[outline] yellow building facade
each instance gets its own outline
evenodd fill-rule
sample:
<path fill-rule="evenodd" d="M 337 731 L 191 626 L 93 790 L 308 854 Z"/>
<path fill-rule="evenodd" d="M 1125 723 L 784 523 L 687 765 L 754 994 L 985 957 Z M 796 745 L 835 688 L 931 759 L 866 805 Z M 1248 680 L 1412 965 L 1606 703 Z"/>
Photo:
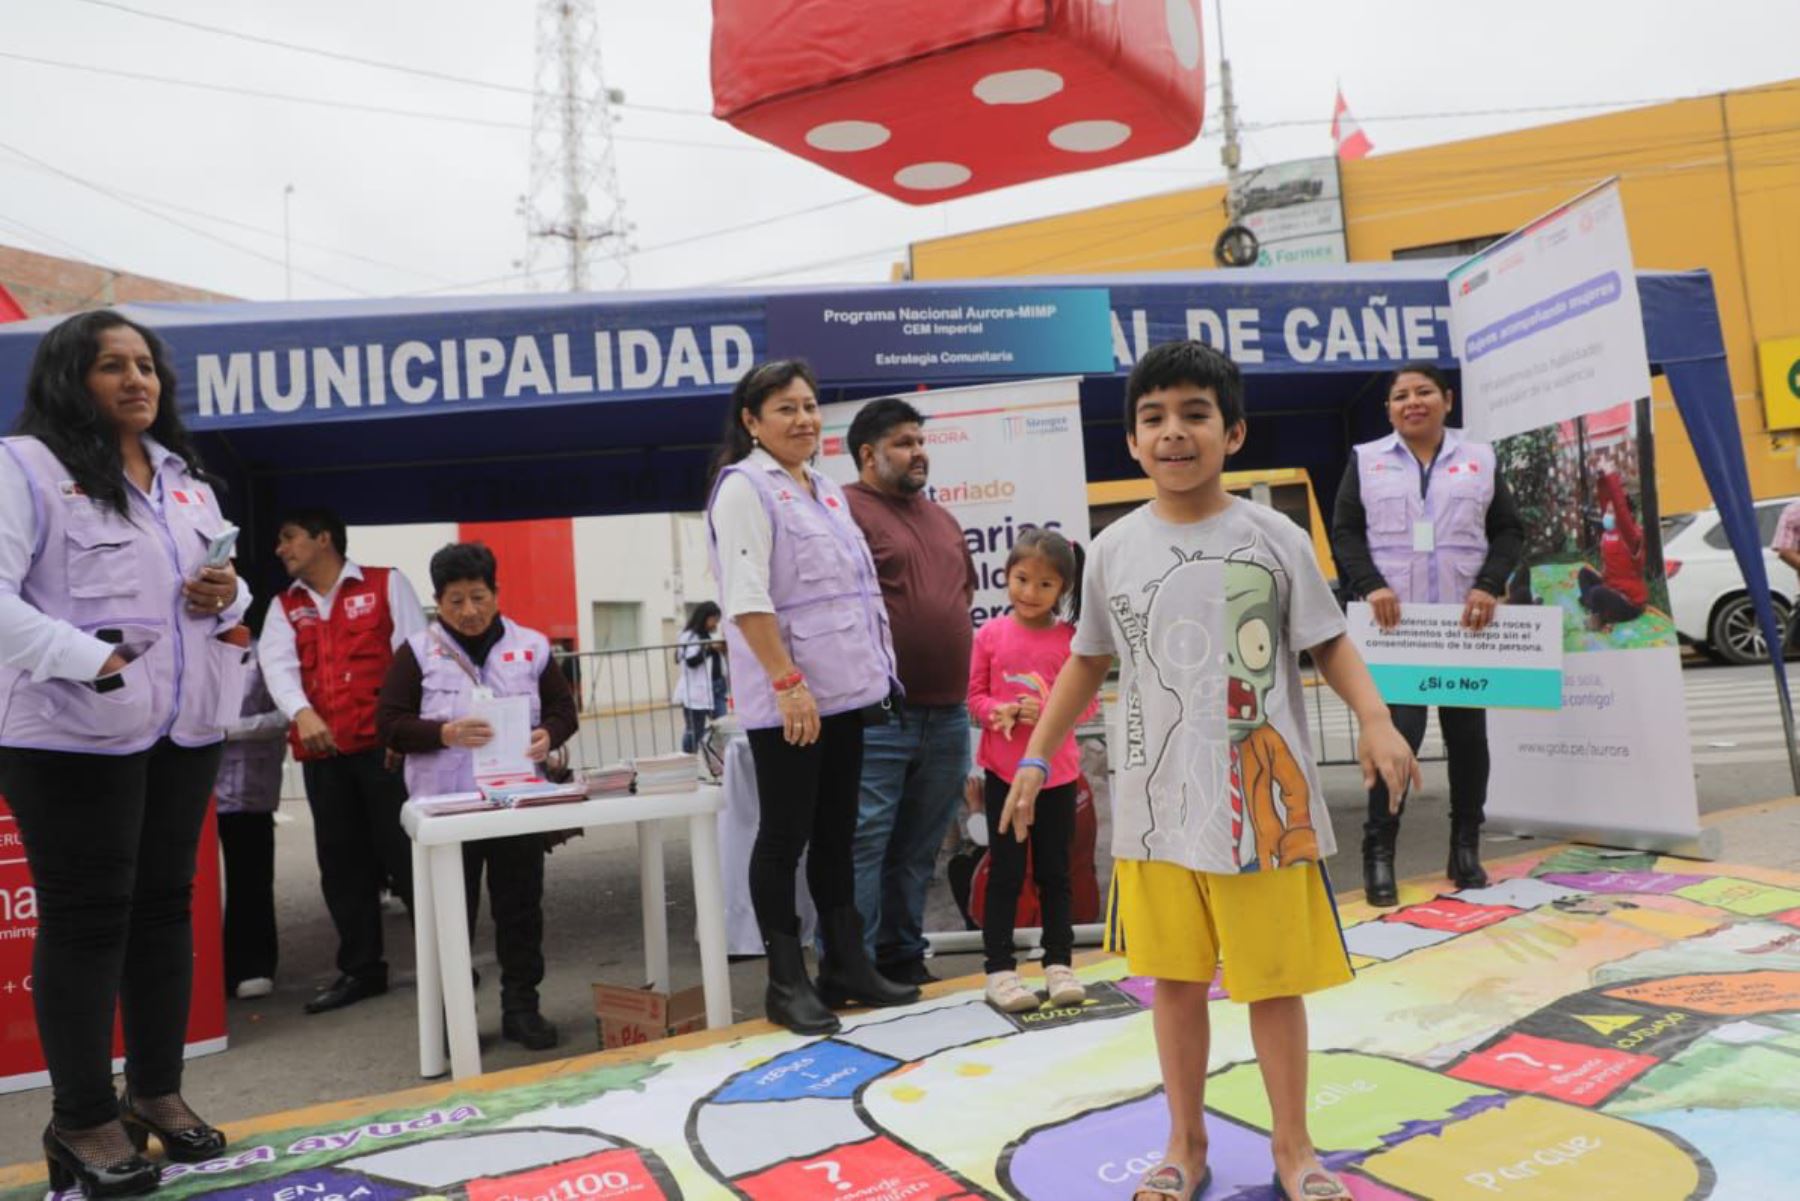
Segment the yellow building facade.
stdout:
<path fill-rule="evenodd" d="M 1635 261 L 1641 269 L 1710 270 L 1714 284 L 1752 486 L 1758 498 L 1800 493 L 1800 369 L 1785 358 L 1800 338 L 1800 80 L 1786 82 L 1343 163 L 1341 175 L 1348 252 L 1353 261 L 1380 261 L 1426 253 L 1458 254 L 1460 245 L 1508 232 L 1608 176 L 1619 175 Z M 910 272 L 916 280 L 1213 269 L 1212 247 L 1224 224 L 1224 186 L 1219 184 L 915 244 L 910 249 Z M 1655 398 L 1659 491 L 1664 512 L 1686 512 L 1712 503 L 1668 392 L 1659 378 Z"/>

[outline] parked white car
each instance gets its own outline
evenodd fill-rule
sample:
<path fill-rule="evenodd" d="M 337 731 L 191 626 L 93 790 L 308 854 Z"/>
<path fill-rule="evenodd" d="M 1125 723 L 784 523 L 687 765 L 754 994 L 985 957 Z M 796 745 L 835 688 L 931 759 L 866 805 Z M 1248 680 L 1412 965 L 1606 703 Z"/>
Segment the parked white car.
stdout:
<path fill-rule="evenodd" d="M 1742 664 L 1767 660 L 1767 649 L 1741 574 L 1716 508 L 1665 518 L 1662 524 L 1663 550 L 1669 574 L 1668 585 L 1674 622 L 1681 640 L 1694 644 L 1722 662 Z M 1778 618 L 1785 624 L 1800 588 L 1800 579 L 1768 548 L 1783 510 L 1793 497 L 1757 501 L 1756 512 L 1759 540 Z"/>

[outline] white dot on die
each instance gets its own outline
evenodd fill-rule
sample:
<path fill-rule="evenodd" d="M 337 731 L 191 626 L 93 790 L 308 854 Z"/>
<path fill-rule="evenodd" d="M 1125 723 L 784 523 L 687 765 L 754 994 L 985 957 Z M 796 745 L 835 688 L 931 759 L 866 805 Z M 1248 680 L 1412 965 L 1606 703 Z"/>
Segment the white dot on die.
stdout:
<path fill-rule="evenodd" d="M 875 148 L 891 140 L 891 131 L 879 123 L 851 120 L 825 123 L 814 127 L 805 134 L 805 141 L 815 149 L 834 152 L 856 152 Z"/>
<path fill-rule="evenodd" d="M 894 182 L 902 187 L 915 190 L 938 190 L 956 187 L 968 181 L 972 175 L 971 169 L 961 164 L 950 162 L 927 162 L 909 165 L 894 174 Z"/>
<path fill-rule="evenodd" d="M 1106 120 L 1091 120 L 1065 124 L 1052 131 L 1048 137 L 1051 144 L 1061 150 L 1082 153 L 1094 153 L 1113 149 L 1128 140 L 1132 133 L 1131 127 L 1121 122 Z"/>
<path fill-rule="evenodd" d="M 1178 60 L 1184 68 L 1191 70 L 1199 65 L 1201 56 L 1201 28 L 1191 0 L 1165 0 L 1165 15 L 1170 41 Z"/>
<path fill-rule="evenodd" d="M 989 105 L 1017 105 L 1034 103 L 1048 98 L 1062 91 L 1064 87 L 1064 79 L 1057 72 L 1041 69 L 1024 69 L 989 74 L 974 84 L 973 92 L 978 99 Z"/>

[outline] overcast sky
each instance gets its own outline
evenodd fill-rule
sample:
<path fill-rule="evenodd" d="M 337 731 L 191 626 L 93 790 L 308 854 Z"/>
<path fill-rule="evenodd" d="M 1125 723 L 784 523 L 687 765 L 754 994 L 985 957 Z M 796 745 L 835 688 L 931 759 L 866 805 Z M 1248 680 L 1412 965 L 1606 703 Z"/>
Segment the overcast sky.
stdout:
<path fill-rule="evenodd" d="M 520 291 L 525 239 L 516 201 L 527 190 L 536 4 L 517 0 L 0 0 L 0 241 L 256 299 L 283 296 L 283 189 L 292 184 L 293 295 L 314 298 L 441 291 Z M 1225 0 L 1226 33 L 1246 135 L 1246 166 L 1325 153 L 1335 82 L 1381 152 L 1584 115 L 1603 103 L 1687 96 L 1800 76 L 1800 0 L 1365 0 Z M 891 201 L 753 140 L 707 116 L 710 7 L 704 0 L 598 0 L 607 82 L 626 93 L 616 163 L 638 251 L 629 262 L 633 288 L 883 279 L 909 241 L 1190 186 L 1218 178 L 1217 91 L 1209 85 L 1204 138 L 1176 154 L 918 209 Z M 206 32 L 122 9 L 493 83 L 489 88 L 368 67 Z M 434 115 L 433 120 L 175 85 L 143 76 Z M 1212 0 L 1205 0 L 1209 80 L 1216 78 L 1217 31 Z M 1417 114 L 1557 106 L 1571 109 L 1428 118 Z M 711 232 L 817 207 L 820 211 L 713 238 Z"/>

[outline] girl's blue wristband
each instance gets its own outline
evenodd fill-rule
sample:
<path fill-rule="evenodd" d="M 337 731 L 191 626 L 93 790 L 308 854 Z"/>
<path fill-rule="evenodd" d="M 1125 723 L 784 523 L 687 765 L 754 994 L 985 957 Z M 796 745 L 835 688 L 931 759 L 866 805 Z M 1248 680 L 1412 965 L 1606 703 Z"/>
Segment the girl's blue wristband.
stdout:
<path fill-rule="evenodd" d="M 1051 773 L 1051 768 L 1049 762 L 1042 758 L 1034 757 L 1021 758 L 1018 765 L 1019 769 L 1034 767 L 1041 771 L 1046 781 Z"/>

